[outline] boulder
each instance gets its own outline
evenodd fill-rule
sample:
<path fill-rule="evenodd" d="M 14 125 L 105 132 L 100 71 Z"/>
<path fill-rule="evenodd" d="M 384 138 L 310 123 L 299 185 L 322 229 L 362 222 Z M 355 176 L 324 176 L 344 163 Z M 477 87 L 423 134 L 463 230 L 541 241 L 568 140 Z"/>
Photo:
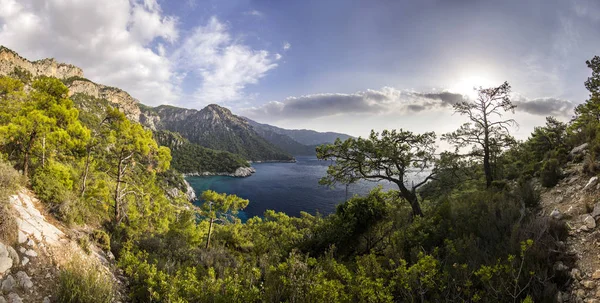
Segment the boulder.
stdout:
<path fill-rule="evenodd" d="M 23 301 L 19 296 L 18 294 L 14 293 L 10 293 L 8 296 L 8 302 L 11 303 L 23 303 Z"/>
<path fill-rule="evenodd" d="M 574 148 L 570 151 L 569 156 L 573 157 L 574 156 L 582 153 L 587 150 L 589 144 L 588 143 L 584 143 L 584 144 L 578 146 Z"/>
<path fill-rule="evenodd" d="M 596 284 L 595 282 L 590 280 L 585 280 L 587 281 L 583 281 L 582 284 L 585 288 L 590 289 L 591 289 L 595 288 Z"/>
<path fill-rule="evenodd" d="M 29 249 L 27 250 L 26 250 L 24 254 L 27 256 L 32 257 L 36 257 L 38 256 L 37 252 L 33 251 L 35 250 Z"/>
<path fill-rule="evenodd" d="M 9 246 L 7 246 L 8 256 L 10 258 L 13 260 L 13 264 L 19 264 L 19 255 L 13 247 Z"/>
<path fill-rule="evenodd" d="M 30 260 L 29 259 L 28 257 L 23 257 L 23 259 L 21 261 L 21 266 L 24 266 L 28 264 Z"/>
<path fill-rule="evenodd" d="M 555 219 L 558 220 L 560 220 L 562 217 L 562 215 L 559 210 L 555 208 L 551 213 L 550 216 Z"/>
<path fill-rule="evenodd" d="M 555 271 L 567 271 L 569 268 L 561 261 L 557 261 L 554 265 L 553 267 Z"/>
<path fill-rule="evenodd" d="M 600 269 L 598 270 L 597 270 L 592 274 L 592 278 L 595 280 L 596 280 L 600 279 Z"/>
<path fill-rule="evenodd" d="M 10 257 L 6 256 L 7 257 L 0 257 L 0 275 L 3 274 L 9 270 L 13 265 L 13 261 Z"/>
<path fill-rule="evenodd" d="M 600 218 L 600 202 L 594 205 L 594 208 L 591 214 L 591 216 L 597 219 L 599 216 Z"/>
<path fill-rule="evenodd" d="M 10 293 L 16 285 L 16 282 L 12 275 L 8 275 L 2 283 L 1 286 L 2 293 Z"/>
<path fill-rule="evenodd" d="M 584 219 L 583 221 L 585 225 L 588 229 L 594 229 L 596 227 L 596 223 L 595 219 L 591 215 L 587 215 Z"/>
<path fill-rule="evenodd" d="M 571 275 L 574 279 L 579 280 L 581 280 L 582 279 L 581 272 L 579 269 L 575 268 L 574 267 L 571 271 Z"/>
<path fill-rule="evenodd" d="M 0 294 L 0 303 L 7 303 L 6 299 L 2 296 Z"/>
<path fill-rule="evenodd" d="M 17 276 L 18 285 L 24 289 L 28 289 L 32 287 L 33 287 L 33 283 L 28 275 L 23 271 L 20 271 L 15 274 L 16 278 Z"/>
<path fill-rule="evenodd" d="M 584 190 L 589 190 L 594 188 L 598 182 L 598 178 L 599 177 L 595 176 L 591 178 L 590 179 L 586 185 L 585 184 Z"/>

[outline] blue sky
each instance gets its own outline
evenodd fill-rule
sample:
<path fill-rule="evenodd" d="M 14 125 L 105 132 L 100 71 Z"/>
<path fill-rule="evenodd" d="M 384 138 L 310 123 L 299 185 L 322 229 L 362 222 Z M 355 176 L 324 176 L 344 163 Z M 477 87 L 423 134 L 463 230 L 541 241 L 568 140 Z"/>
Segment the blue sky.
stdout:
<path fill-rule="evenodd" d="M 509 80 L 513 88 L 513 99 L 519 106 L 515 117 L 522 126 L 514 132 L 523 138 L 549 114 L 566 120 L 571 116 L 573 107 L 588 97 L 582 82 L 590 75 L 584 61 L 600 53 L 600 2 L 593 0 L 536 0 L 476 1 L 472 0 L 372 1 L 201 1 L 114 0 L 109 2 L 86 0 L 49 0 L 44 3 L 32 0 L 0 0 L 0 43 L 31 59 L 51 57 L 80 66 L 91 80 L 125 89 L 142 102 L 149 105 L 168 104 L 198 109 L 210 103 L 217 103 L 256 120 L 284 127 L 342 131 L 356 135 L 366 135 L 371 129 L 406 128 L 416 131 L 449 131 L 462 122 L 460 118 L 451 115 L 450 103 L 458 95 L 472 96 L 472 86 L 493 86 Z"/>

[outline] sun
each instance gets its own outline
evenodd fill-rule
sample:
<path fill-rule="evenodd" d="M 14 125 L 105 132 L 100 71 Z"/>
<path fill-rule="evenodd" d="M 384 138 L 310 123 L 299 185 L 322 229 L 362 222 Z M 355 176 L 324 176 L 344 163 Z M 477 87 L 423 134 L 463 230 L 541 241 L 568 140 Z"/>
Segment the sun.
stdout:
<path fill-rule="evenodd" d="M 485 88 L 494 86 L 495 84 L 490 78 L 480 75 L 470 75 L 468 76 L 460 77 L 456 83 L 449 88 L 451 92 L 459 94 L 466 95 L 473 98 L 477 96 L 477 88 L 481 87 Z"/>

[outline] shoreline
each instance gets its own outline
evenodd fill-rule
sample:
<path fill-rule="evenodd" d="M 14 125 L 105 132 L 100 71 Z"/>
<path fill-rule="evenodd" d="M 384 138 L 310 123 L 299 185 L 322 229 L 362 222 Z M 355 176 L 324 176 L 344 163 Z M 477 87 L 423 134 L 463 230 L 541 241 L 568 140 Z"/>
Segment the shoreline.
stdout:
<path fill-rule="evenodd" d="M 263 160 L 249 161 L 247 162 L 251 164 L 256 163 L 258 164 L 263 163 L 296 163 L 297 161 L 295 158 L 294 159 L 288 160 Z"/>
<path fill-rule="evenodd" d="M 233 172 L 203 172 L 187 173 L 183 173 L 181 174 L 185 177 L 191 177 L 198 176 L 196 177 L 209 176 L 219 176 L 242 177 L 248 177 L 257 171 L 252 167 L 239 167 Z"/>

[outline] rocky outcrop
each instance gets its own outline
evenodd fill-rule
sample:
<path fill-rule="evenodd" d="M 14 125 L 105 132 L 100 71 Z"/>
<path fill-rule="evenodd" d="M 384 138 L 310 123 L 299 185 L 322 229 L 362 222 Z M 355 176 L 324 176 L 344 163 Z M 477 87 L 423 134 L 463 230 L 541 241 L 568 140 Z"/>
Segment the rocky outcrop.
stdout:
<path fill-rule="evenodd" d="M 15 52 L 3 46 L 0 46 L 0 75 L 7 75 L 13 72 L 15 68 L 19 68 L 30 73 L 33 77 L 40 76 L 46 76 L 55 77 L 60 79 L 64 79 L 72 77 L 83 77 L 83 72 L 81 68 L 70 64 L 60 63 L 51 58 L 34 61 L 30 61 L 20 56 Z"/>
<path fill-rule="evenodd" d="M 238 167 L 233 173 L 223 172 L 210 172 L 188 173 L 183 175 L 188 176 L 221 176 L 240 177 L 248 177 L 252 175 L 252 174 L 256 172 L 254 168 L 252 167 Z"/>
<path fill-rule="evenodd" d="M 565 244 L 568 249 L 567 254 L 575 260 L 574 264 L 570 268 L 564 264 L 555 264 L 555 269 L 560 267 L 559 271 L 567 273 L 571 280 L 567 291 L 557 293 L 556 302 L 599 302 L 600 294 L 600 259 L 598 253 L 600 246 L 600 230 L 596 221 L 600 218 L 600 203 L 597 199 L 600 194 L 600 187 L 597 177 L 583 174 L 583 164 L 571 162 L 563 170 L 565 177 L 555 187 L 542 190 L 541 199 L 542 215 L 550 216 L 555 220 L 563 221 L 569 229 L 569 236 Z M 572 152 L 572 156 L 580 155 L 586 151 L 586 146 L 580 146 Z"/>
<path fill-rule="evenodd" d="M 78 79 L 68 83 L 69 93 L 71 95 L 78 93 L 82 93 L 97 98 L 105 99 L 112 103 L 122 111 L 127 117 L 129 119 L 136 122 L 140 122 L 141 111 L 139 105 L 139 101 L 135 99 L 126 92 L 120 89 L 99 84 L 93 82 L 85 79 Z M 154 129 L 156 128 L 150 127 L 150 128 Z"/>
<path fill-rule="evenodd" d="M 15 52 L 5 47 L 0 46 L 0 75 L 9 75 L 13 73 L 16 68 L 29 73 L 34 77 L 39 76 L 45 76 L 54 77 L 65 80 L 68 87 L 70 96 L 77 93 L 83 93 L 98 98 L 106 99 L 117 107 L 131 120 L 139 122 L 141 113 L 139 106 L 139 101 L 134 98 L 124 91 L 120 89 L 96 83 L 84 78 L 83 69 L 70 64 L 60 63 L 53 59 L 44 59 L 36 61 L 30 61 L 20 56 Z M 148 127 L 154 124 L 148 123 Z"/>
<path fill-rule="evenodd" d="M 194 190 L 188 182 L 184 180 L 184 182 L 186 186 L 186 194 L 188 201 L 193 201 L 197 200 L 197 196 Z"/>
<path fill-rule="evenodd" d="M 91 266 L 96 266 L 111 274 L 111 270 L 102 251 L 90 244 L 91 254 L 87 254 L 72 238 L 73 231 L 58 224 L 52 217 L 41 212 L 42 206 L 32 193 L 23 188 L 16 194 L 9 197 L 9 205 L 13 208 L 18 228 L 18 239 L 13 247 L 5 243 L 0 243 L 0 264 L 4 264 L 4 269 L 0 270 L 0 302 L 50 302 L 50 296 L 54 294 L 61 268 L 68 264 L 74 258 L 78 258 Z"/>

